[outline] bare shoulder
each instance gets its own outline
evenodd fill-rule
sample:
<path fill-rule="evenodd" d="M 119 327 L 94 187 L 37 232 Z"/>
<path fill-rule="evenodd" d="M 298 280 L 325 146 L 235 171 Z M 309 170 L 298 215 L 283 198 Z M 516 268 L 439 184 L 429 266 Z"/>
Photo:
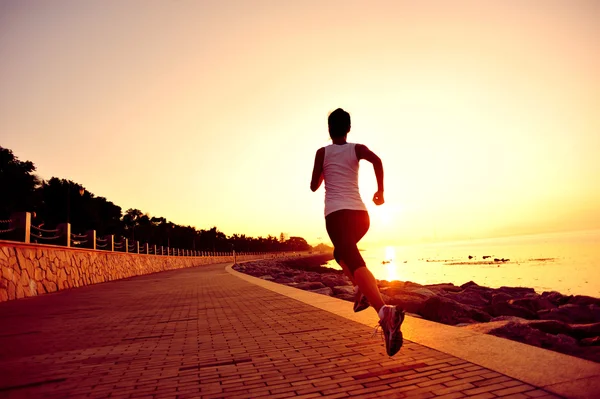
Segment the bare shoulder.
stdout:
<path fill-rule="evenodd" d="M 361 144 L 356 144 L 355 148 L 357 159 L 360 160 L 364 159 L 372 163 L 379 162 L 380 162 L 380 160 L 378 156 L 373 152 L 365 145 Z"/>
<path fill-rule="evenodd" d="M 324 159 L 325 151 L 325 147 L 322 147 L 317 150 L 315 155 L 315 159 Z"/>
<path fill-rule="evenodd" d="M 371 152 L 366 145 L 356 143 L 355 148 L 356 155 L 359 160 L 367 158 Z"/>

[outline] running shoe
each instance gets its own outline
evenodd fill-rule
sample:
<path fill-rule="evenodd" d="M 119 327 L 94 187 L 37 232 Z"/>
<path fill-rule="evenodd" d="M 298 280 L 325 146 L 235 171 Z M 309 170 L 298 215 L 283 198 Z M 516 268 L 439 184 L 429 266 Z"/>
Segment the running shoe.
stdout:
<path fill-rule="evenodd" d="M 403 336 L 400 328 L 405 316 L 404 310 L 397 305 L 393 306 L 386 305 L 383 309 L 383 318 L 379 321 L 379 325 L 383 331 L 386 349 L 388 356 L 393 356 L 399 351 L 403 343 Z"/>
<path fill-rule="evenodd" d="M 355 312 L 359 312 L 368 308 L 370 305 L 365 295 L 359 290 L 356 295 L 353 308 Z"/>

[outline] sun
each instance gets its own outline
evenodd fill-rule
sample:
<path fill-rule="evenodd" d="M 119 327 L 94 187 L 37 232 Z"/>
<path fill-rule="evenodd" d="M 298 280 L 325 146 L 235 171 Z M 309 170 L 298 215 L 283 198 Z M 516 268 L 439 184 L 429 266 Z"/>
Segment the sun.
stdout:
<path fill-rule="evenodd" d="M 371 203 L 367 206 L 370 216 L 374 219 L 380 224 L 384 226 L 388 226 L 392 225 L 397 222 L 398 217 L 399 213 L 399 207 L 391 204 L 384 204 L 380 206 L 377 206 Z"/>

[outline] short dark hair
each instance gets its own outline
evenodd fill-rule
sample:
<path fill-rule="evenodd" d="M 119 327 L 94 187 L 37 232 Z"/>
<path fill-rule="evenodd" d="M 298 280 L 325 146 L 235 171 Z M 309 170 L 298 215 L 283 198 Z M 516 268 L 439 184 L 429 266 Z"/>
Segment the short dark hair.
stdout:
<path fill-rule="evenodd" d="M 328 121 L 329 133 L 331 138 L 338 137 L 342 137 L 346 135 L 350 130 L 351 126 L 351 122 L 349 113 L 340 108 L 330 113 L 328 117 Z"/>

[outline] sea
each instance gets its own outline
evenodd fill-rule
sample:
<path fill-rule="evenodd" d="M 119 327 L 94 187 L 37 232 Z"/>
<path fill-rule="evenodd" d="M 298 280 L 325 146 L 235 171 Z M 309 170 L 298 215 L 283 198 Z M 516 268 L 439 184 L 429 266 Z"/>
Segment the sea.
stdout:
<path fill-rule="evenodd" d="M 459 285 L 472 281 L 480 285 L 495 288 L 505 286 L 534 288 L 536 292 L 555 291 L 568 295 L 584 295 L 600 297 L 600 229 L 592 230 L 529 235 L 405 246 L 368 247 L 360 250 L 368 266 L 377 279 L 391 281 L 395 280 L 415 282 L 421 284 L 452 283 Z M 326 266 L 341 269 L 335 261 L 330 261 Z"/>

